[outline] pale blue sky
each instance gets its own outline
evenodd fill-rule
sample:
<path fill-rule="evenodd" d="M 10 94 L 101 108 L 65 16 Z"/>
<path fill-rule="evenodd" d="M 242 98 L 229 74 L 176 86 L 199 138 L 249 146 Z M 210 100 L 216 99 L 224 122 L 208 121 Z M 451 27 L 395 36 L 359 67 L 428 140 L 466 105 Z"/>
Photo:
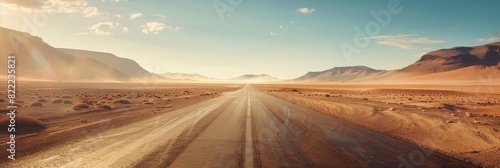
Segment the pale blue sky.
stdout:
<path fill-rule="evenodd" d="M 148 70 L 156 72 L 171 72 L 198 73 L 203 75 L 224 78 L 248 74 L 258 74 L 265 73 L 281 78 L 294 78 L 311 71 L 325 70 L 337 66 L 364 65 L 378 69 L 398 69 L 414 62 L 424 53 L 442 48 L 477 45 L 499 41 L 500 24 L 497 20 L 499 1 L 430 1 L 401 0 L 397 8 L 400 12 L 391 13 L 391 19 L 385 27 L 381 26 L 379 31 L 360 39 L 355 30 L 356 26 L 365 32 L 365 26 L 374 23 L 381 25 L 370 12 L 390 11 L 388 5 L 394 1 L 350 1 L 346 0 L 330 1 L 308 0 L 243 0 L 239 3 L 230 4 L 228 0 L 140 0 L 76 0 L 68 3 L 63 0 L 36 0 L 26 1 L 0 0 L 1 12 L 0 26 L 20 30 L 24 30 L 41 37 L 49 44 L 56 47 L 81 49 L 114 53 L 118 56 L 132 59 Z M 348 56 L 341 51 L 342 46 L 354 46 L 359 52 Z M 354 39 L 371 41 L 367 46 L 356 46 Z M 37 28 L 26 30 L 25 18 Z M 50 12 L 50 16 L 42 12 Z M 221 11 L 229 8 L 233 10 Z"/>

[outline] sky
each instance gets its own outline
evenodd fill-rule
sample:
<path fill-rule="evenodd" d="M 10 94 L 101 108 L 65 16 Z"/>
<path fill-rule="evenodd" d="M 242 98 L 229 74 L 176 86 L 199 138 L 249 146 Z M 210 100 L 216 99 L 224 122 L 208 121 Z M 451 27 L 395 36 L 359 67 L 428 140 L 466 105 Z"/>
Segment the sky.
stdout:
<path fill-rule="evenodd" d="M 424 54 L 434 50 L 459 46 L 474 46 L 500 41 L 500 22 L 497 21 L 499 0 L 484 1 L 446 0 L 442 1 L 420 0 L 360 0 L 356 1 L 340 0 L 169 0 L 0 0 L 0 26 L 26 32 L 40 37 L 52 47 L 79 49 L 112 53 L 118 56 L 135 60 L 145 69 L 157 73 L 170 72 L 195 73 L 218 78 L 228 78 L 248 74 L 267 74 L 284 79 L 296 78 L 310 71 L 322 71 L 333 67 L 363 65 L 377 69 L 399 69 L 416 61 Z"/>

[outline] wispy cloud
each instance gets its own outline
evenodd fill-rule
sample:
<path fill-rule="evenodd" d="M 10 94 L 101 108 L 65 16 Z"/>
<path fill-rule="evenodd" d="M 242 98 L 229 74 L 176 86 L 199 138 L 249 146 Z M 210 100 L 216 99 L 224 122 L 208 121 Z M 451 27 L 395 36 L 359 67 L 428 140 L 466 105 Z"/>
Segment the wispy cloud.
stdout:
<path fill-rule="evenodd" d="M 67 13 L 72 14 L 76 13 L 80 13 L 84 17 L 90 17 L 102 15 L 98 8 L 94 6 L 90 6 L 86 0 L 0 0 L 2 4 L 10 7 L 17 8 L 28 11 L 42 11 L 46 12 Z"/>
<path fill-rule="evenodd" d="M 142 30 L 142 31 L 144 34 L 148 34 L 152 33 L 153 34 L 157 34 L 165 29 L 172 31 L 177 31 L 181 29 L 183 29 L 183 27 L 181 27 L 171 26 L 163 23 L 157 22 L 149 22 L 144 25 L 141 26 Z"/>
<path fill-rule="evenodd" d="M 393 46 L 404 49 L 422 49 L 416 45 L 423 44 L 436 44 L 443 43 L 446 41 L 440 40 L 431 39 L 424 37 L 414 37 L 417 35 L 413 34 L 409 35 L 405 34 L 401 34 L 393 36 L 389 35 L 385 35 L 368 37 L 367 39 L 371 39 L 376 40 L 378 44 L 388 45 Z"/>
<path fill-rule="evenodd" d="M 492 37 L 488 38 L 483 38 L 477 39 L 478 41 L 483 42 L 493 42 L 500 41 L 500 37 Z"/>
<path fill-rule="evenodd" d="M 45 6 L 45 3 L 47 2 L 40 0 L 0 0 L 1 3 L 3 4 L 10 5 L 10 6 L 23 8 L 31 10 L 43 8 L 41 7 Z"/>
<path fill-rule="evenodd" d="M 130 19 L 132 20 L 143 16 L 143 14 L 141 13 L 134 13 L 130 15 Z"/>
<path fill-rule="evenodd" d="M 500 32 L 498 31 L 496 32 L 494 32 L 491 37 L 485 38 L 481 38 L 477 39 L 478 41 L 483 42 L 496 42 L 500 41 Z"/>
<path fill-rule="evenodd" d="M 123 32 L 128 32 L 129 31 L 128 27 L 123 27 Z"/>
<path fill-rule="evenodd" d="M 307 14 L 315 12 L 315 10 L 316 9 L 312 8 L 302 7 L 304 8 L 300 8 L 296 10 L 296 11 L 300 13 Z"/>
<path fill-rule="evenodd" d="M 401 34 L 397 35 L 386 35 L 374 36 L 367 38 L 370 39 L 384 39 L 399 38 L 405 38 L 415 36 L 415 34 Z"/>
<path fill-rule="evenodd" d="M 119 25 L 119 23 L 115 22 L 100 22 L 91 26 L 89 29 L 91 32 L 92 33 L 98 35 L 112 35 L 113 33 L 108 30 L 116 29 Z"/>
<path fill-rule="evenodd" d="M 154 16 L 158 17 L 164 20 L 168 17 L 167 16 L 162 14 L 155 14 Z"/>

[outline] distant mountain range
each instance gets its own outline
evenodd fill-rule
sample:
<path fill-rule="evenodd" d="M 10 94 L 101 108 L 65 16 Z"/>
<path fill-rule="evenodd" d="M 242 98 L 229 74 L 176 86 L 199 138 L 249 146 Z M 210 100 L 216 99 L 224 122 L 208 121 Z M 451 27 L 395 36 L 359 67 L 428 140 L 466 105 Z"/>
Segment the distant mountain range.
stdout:
<path fill-rule="evenodd" d="M 159 79 L 163 78 L 158 75 L 151 73 L 143 68 L 136 62 L 130 59 L 118 57 L 112 54 L 92 51 L 81 50 L 69 49 L 64 49 L 60 48 L 56 49 L 62 52 L 73 56 L 79 59 L 93 59 L 99 62 L 117 70 L 117 71 L 121 72 L 126 75 L 130 78 L 137 79 L 142 79 L 159 78 Z"/>
<path fill-rule="evenodd" d="M 266 75 L 245 75 L 238 77 L 227 79 L 220 79 L 208 77 L 197 74 L 171 73 L 155 74 L 146 70 L 133 60 L 119 57 L 110 53 L 71 49 L 55 48 L 44 42 L 41 38 L 22 32 L 0 27 L 0 54 L 2 62 L 0 64 L 3 67 L 7 66 L 7 55 L 16 55 L 18 60 L 17 69 L 17 76 L 27 78 L 54 81 L 123 81 L 152 80 L 169 81 L 173 80 L 190 81 L 208 81 L 253 82 L 277 81 L 279 79 Z M 6 76 L 6 72 L 1 72 L 0 75 Z"/>
<path fill-rule="evenodd" d="M 0 66 L 7 66 L 6 55 L 16 55 L 18 61 L 16 65 L 19 76 L 34 79 L 58 81 L 121 81 L 148 80 L 152 79 L 166 81 L 173 80 L 194 81 L 237 82 L 274 82 L 283 80 L 265 74 L 255 75 L 249 74 L 227 79 L 218 79 L 197 74 L 171 73 L 155 74 L 147 71 L 133 60 L 116 56 L 110 53 L 70 49 L 55 48 L 49 45 L 40 38 L 26 33 L 0 27 Z M 363 66 L 338 67 L 318 72 L 310 72 L 297 78 L 289 80 L 287 82 L 417 82 L 426 82 L 449 80 L 463 81 L 474 80 L 500 81 L 500 42 L 471 47 L 457 47 L 433 51 L 425 54 L 414 63 L 398 70 L 378 70 Z M 6 76 L 5 70 L 0 75 Z"/>
<path fill-rule="evenodd" d="M 277 78 L 266 74 L 255 75 L 253 74 L 248 74 L 237 77 L 230 79 L 235 81 L 252 82 L 268 82 L 275 81 L 279 81 L 281 80 Z"/>
<path fill-rule="evenodd" d="M 218 79 L 204 76 L 199 74 L 195 74 L 177 73 L 160 73 L 162 74 L 157 74 L 159 75 L 166 78 L 177 80 L 194 81 L 217 81 L 221 79 Z"/>
<path fill-rule="evenodd" d="M 265 82 L 280 81 L 280 79 L 271 76 L 266 74 L 257 75 L 249 74 L 244 75 L 232 78 L 225 79 L 208 77 L 198 74 L 173 73 L 163 73 L 158 75 L 171 79 L 189 81 L 213 82 Z"/>
<path fill-rule="evenodd" d="M 498 43 L 494 43 L 473 47 L 457 47 L 449 49 L 443 49 L 431 52 L 424 55 L 417 62 L 406 67 L 400 70 L 402 72 L 408 72 L 421 74 L 436 73 L 449 71 L 456 70 L 464 68 L 476 66 L 485 67 L 491 67 L 500 66 L 500 56 L 499 54 L 500 42 L 496 42 Z"/>
<path fill-rule="evenodd" d="M 447 49 L 443 49 L 431 52 L 424 55 L 416 62 L 401 69 L 388 71 L 386 70 L 377 70 L 364 66 L 338 67 L 323 71 L 317 72 L 310 72 L 305 75 L 290 81 L 303 82 L 332 82 L 330 81 L 342 82 L 425 82 L 458 80 L 463 81 L 475 80 L 500 81 L 500 42 L 472 47 L 458 47 Z"/>
<path fill-rule="evenodd" d="M 17 59 L 16 64 L 16 70 L 18 77 L 23 77 L 48 80 L 61 81 L 123 81 L 128 79 L 128 76 L 123 73 L 96 60 L 88 58 L 82 59 L 77 58 L 69 54 L 60 51 L 45 43 L 41 38 L 32 36 L 27 33 L 17 31 L 0 27 L 0 63 L 1 67 L 6 67 L 7 63 L 7 55 L 15 55 Z M 6 75 L 6 71 L 2 71 L 1 75 Z"/>

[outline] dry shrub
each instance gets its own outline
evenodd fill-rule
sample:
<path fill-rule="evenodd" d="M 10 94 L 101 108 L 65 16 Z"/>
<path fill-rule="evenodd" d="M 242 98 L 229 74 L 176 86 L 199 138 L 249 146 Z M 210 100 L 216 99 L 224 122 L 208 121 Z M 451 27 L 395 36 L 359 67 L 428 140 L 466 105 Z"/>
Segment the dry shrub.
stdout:
<path fill-rule="evenodd" d="M 112 103 L 114 104 L 131 104 L 131 102 L 130 101 L 125 99 L 120 99 L 122 100 L 117 100 Z"/>
<path fill-rule="evenodd" d="M 37 102 L 39 102 L 43 103 L 44 102 L 48 102 L 48 100 L 41 98 L 43 99 L 38 99 Z"/>
<path fill-rule="evenodd" d="M 90 105 L 93 105 L 93 101 L 89 100 L 82 100 L 82 104 L 83 103 Z"/>
<path fill-rule="evenodd" d="M 31 104 L 30 107 L 42 107 L 43 105 L 43 104 L 39 102 L 35 102 Z"/>
<path fill-rule="evenodd" d="M 71 109 L 76 110 L 78 110 L 87 109 L 91 107 L 87 104 L 83 103 L 82 104 L 78 104 L 71 107 Z"/>
<path fill-rule="evenodd" d="M 71 99 L 72 97 L 73 96 L 66 95 L 64 96 L 63 96 L 60 98 L 67 99 Z"/>
<path fill-rule="evenodd" d="M 51 102 L 55 104 L 59 103 L 59 104 L 63 102 L 63 100 L 61 99 L 56 99 Z"/>
<path fill-rule="evenodd" d="M 31 116 L 16 114 L 15 121 L 15 126 L 16 124 L 15 130 L 17 134 L 31 133 L 36 132 L 43 131 L 41 130 L 45 129 L 45 125 L 39 120 Z M 7 130 L 7 128 L 10 123 L 11 119 L 9 115 L 6 115 L 1 118 L 0 119 L 0 126 L 3 130 Z"/>
<path fill-rule="evenodd" d="M 108 110 L 112 110 L 112 107 L 108 105 L 101 105 L 97 107 L 99 108 Z"/>
<path fill-rule="evenodd" d="M 44 124 L 39 120 L 31 116 L 25 115 L 16 114 L 15 120 L 16 126 L 44 126 Z M 4 116 L 0 119 L 0 126 L 6 126 L 10 124 L 10 116 L 8 115 Z"/>

